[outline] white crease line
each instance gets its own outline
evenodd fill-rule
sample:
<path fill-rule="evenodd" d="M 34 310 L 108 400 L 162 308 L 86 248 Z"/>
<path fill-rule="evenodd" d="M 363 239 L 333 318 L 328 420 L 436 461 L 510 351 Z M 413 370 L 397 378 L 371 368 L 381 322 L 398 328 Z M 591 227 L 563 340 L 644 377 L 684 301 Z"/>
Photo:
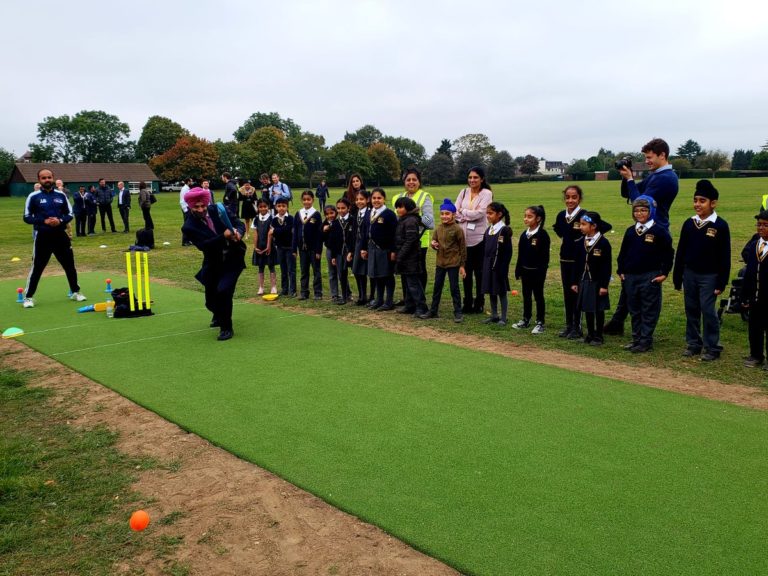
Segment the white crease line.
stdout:
<path fill-rule="evenodd" d="M 151 340 L 191 334 L 204 331 L 210 331 L 212 328 L 205 328 L 196 330 L 163 335 L 125 341 L 99 345 L 91 347 L 54 353 L 50 356 L 55 356 L 81 352 L 88 351 L 113 346 L 118 346 L 132 343 L 143 342 Z"/>

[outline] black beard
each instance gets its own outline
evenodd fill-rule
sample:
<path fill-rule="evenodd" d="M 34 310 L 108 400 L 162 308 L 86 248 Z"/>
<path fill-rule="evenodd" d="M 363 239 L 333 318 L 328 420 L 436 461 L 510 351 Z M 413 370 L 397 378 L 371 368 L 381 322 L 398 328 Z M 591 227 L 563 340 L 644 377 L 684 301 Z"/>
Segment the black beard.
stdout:
<path fill-rule="evenodd" d="M 46 182 L 41 185 L 42 189 L 46 191 L 46 192 L 50 192 L 53 188 L 54 186 L 52 182 Z"/>

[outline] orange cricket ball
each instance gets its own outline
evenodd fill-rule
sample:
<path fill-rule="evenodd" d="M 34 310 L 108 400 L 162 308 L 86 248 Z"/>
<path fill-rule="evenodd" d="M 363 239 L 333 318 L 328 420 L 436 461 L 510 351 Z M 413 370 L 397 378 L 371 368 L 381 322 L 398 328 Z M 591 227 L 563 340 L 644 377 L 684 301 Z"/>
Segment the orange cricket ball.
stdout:
<path fill-rule="evenodd" d="M 511 290 L 511 295 L 513 296 L 517 296 L 518 294 L 518 290 L 513 290 L 515 289 Z"/>
<path fill-rule="evenodd" d="M 129 524 L 131 529 L 135 531 L 142 531 L 148 526 L 150 522 L 150 518 L 147 512 L 143 510 L 138 510 L 133 512 L 130 518 Z"/>

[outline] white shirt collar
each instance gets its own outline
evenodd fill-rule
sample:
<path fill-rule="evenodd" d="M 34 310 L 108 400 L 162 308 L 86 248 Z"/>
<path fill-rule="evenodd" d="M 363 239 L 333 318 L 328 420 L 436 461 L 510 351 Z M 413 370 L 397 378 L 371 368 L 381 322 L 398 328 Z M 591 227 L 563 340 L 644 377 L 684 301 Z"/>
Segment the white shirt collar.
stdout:
<path fill-rule="evenodd" d="M 636 230 L 639 230 L 641 226 L 643 227 L 645 231 L 649 230 L 655 223 L 655 222 L 652 218 L 645 223 L 643 224 L 636 222 L 635 226 Z"/>
<path fill-rule="evenodd" d="M 272 216 L 268 213 L 264 215 L 260 214 L 257 215 L 259 220 L 263 222 L 268 220 L 268 219 Z"/>
<path fill-rule="evenodd" d="M 540 225 L 531 231 L 532 230 L 528 229 L 526 230 L 526 234 L 527 238 L 529 238 L 536 234 L 539 230 L 540 229 Z"/>
<path fill-rule="evenodd" d="M 503 220 L 502 220 L 491 226 L 489 226 L 489 234 L 495 235 L 499 232 L 501 228 L 505 225 Z"/>
<path fill-rule="evenodd" d="M 568 212 L 567 208 L 565 214 L 567 219 L 570 219 L 577 213 L 581 210 L 580 205 L 577 205 L 572 212 Z"/>
<path fill-rule="evenodd" d="M 308 208 L 310 209 L 301 208 L 300 212 L 302 216 L 302 218 L 308 218 L 312 216 L 317 210 L 313 207 Z"/>
<path fill-rule="evenodd" d="M 585 237 L 587 241 L 587 245 L 591 247 L 592 246 L 598 241 L 602 234 L 598 231 L 592 238 Z"/>
<path fill-rule="evenodd" d="M 716 211 L 713 211 L 711 215 L 708 217 L 704 219 L 700 219 L 698 215 L 695 215 L 691 218 L 699 224 L 704 224 L 702 223 L 708 222 L 715 223 L 717 219 L 717 215 Z"/>

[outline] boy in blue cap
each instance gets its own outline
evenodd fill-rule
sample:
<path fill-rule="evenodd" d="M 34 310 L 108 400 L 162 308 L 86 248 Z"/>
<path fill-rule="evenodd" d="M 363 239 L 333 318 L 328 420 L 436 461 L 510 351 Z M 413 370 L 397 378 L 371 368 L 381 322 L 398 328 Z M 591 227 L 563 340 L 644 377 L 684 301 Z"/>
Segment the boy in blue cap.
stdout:
<path fill-rule="evenodd" d="M 435 278 L 433 289 L 433 296 L 430 309 L 422 318 L 433 318 L 437 316 L 446 274 L 448 276 L 454 311 L 454 322 L 461 323 L 463 318 L 459 285 L 459 276 L 463 279 L 466 275 L 465 268 L 467 254 L 465 237 L 462 228 L 455 223 L 456 207 L 449 198 L 445 198 L 440 207 L 440 222 L 430 243 L 431 247 L 437 251 Z"/>
<path fill-rule="evenodd" d="M 654 332 L 660 315 L 662 303 L 662 292 L 661 285 L 668 275 L 672 267 L 674 255 L 671 236 L 665 228 L 656 224 L 654 219 L 656 204 L 655 200 L 649 196 L 641 195 L 632 202 L 634 224 L 626 229 L 618 257 L 617 271 L 627 295 L 627 302 L 632 324 L 632 341 L 623 348 L 633 353 L 646 353 L 652 348 Z"/>

